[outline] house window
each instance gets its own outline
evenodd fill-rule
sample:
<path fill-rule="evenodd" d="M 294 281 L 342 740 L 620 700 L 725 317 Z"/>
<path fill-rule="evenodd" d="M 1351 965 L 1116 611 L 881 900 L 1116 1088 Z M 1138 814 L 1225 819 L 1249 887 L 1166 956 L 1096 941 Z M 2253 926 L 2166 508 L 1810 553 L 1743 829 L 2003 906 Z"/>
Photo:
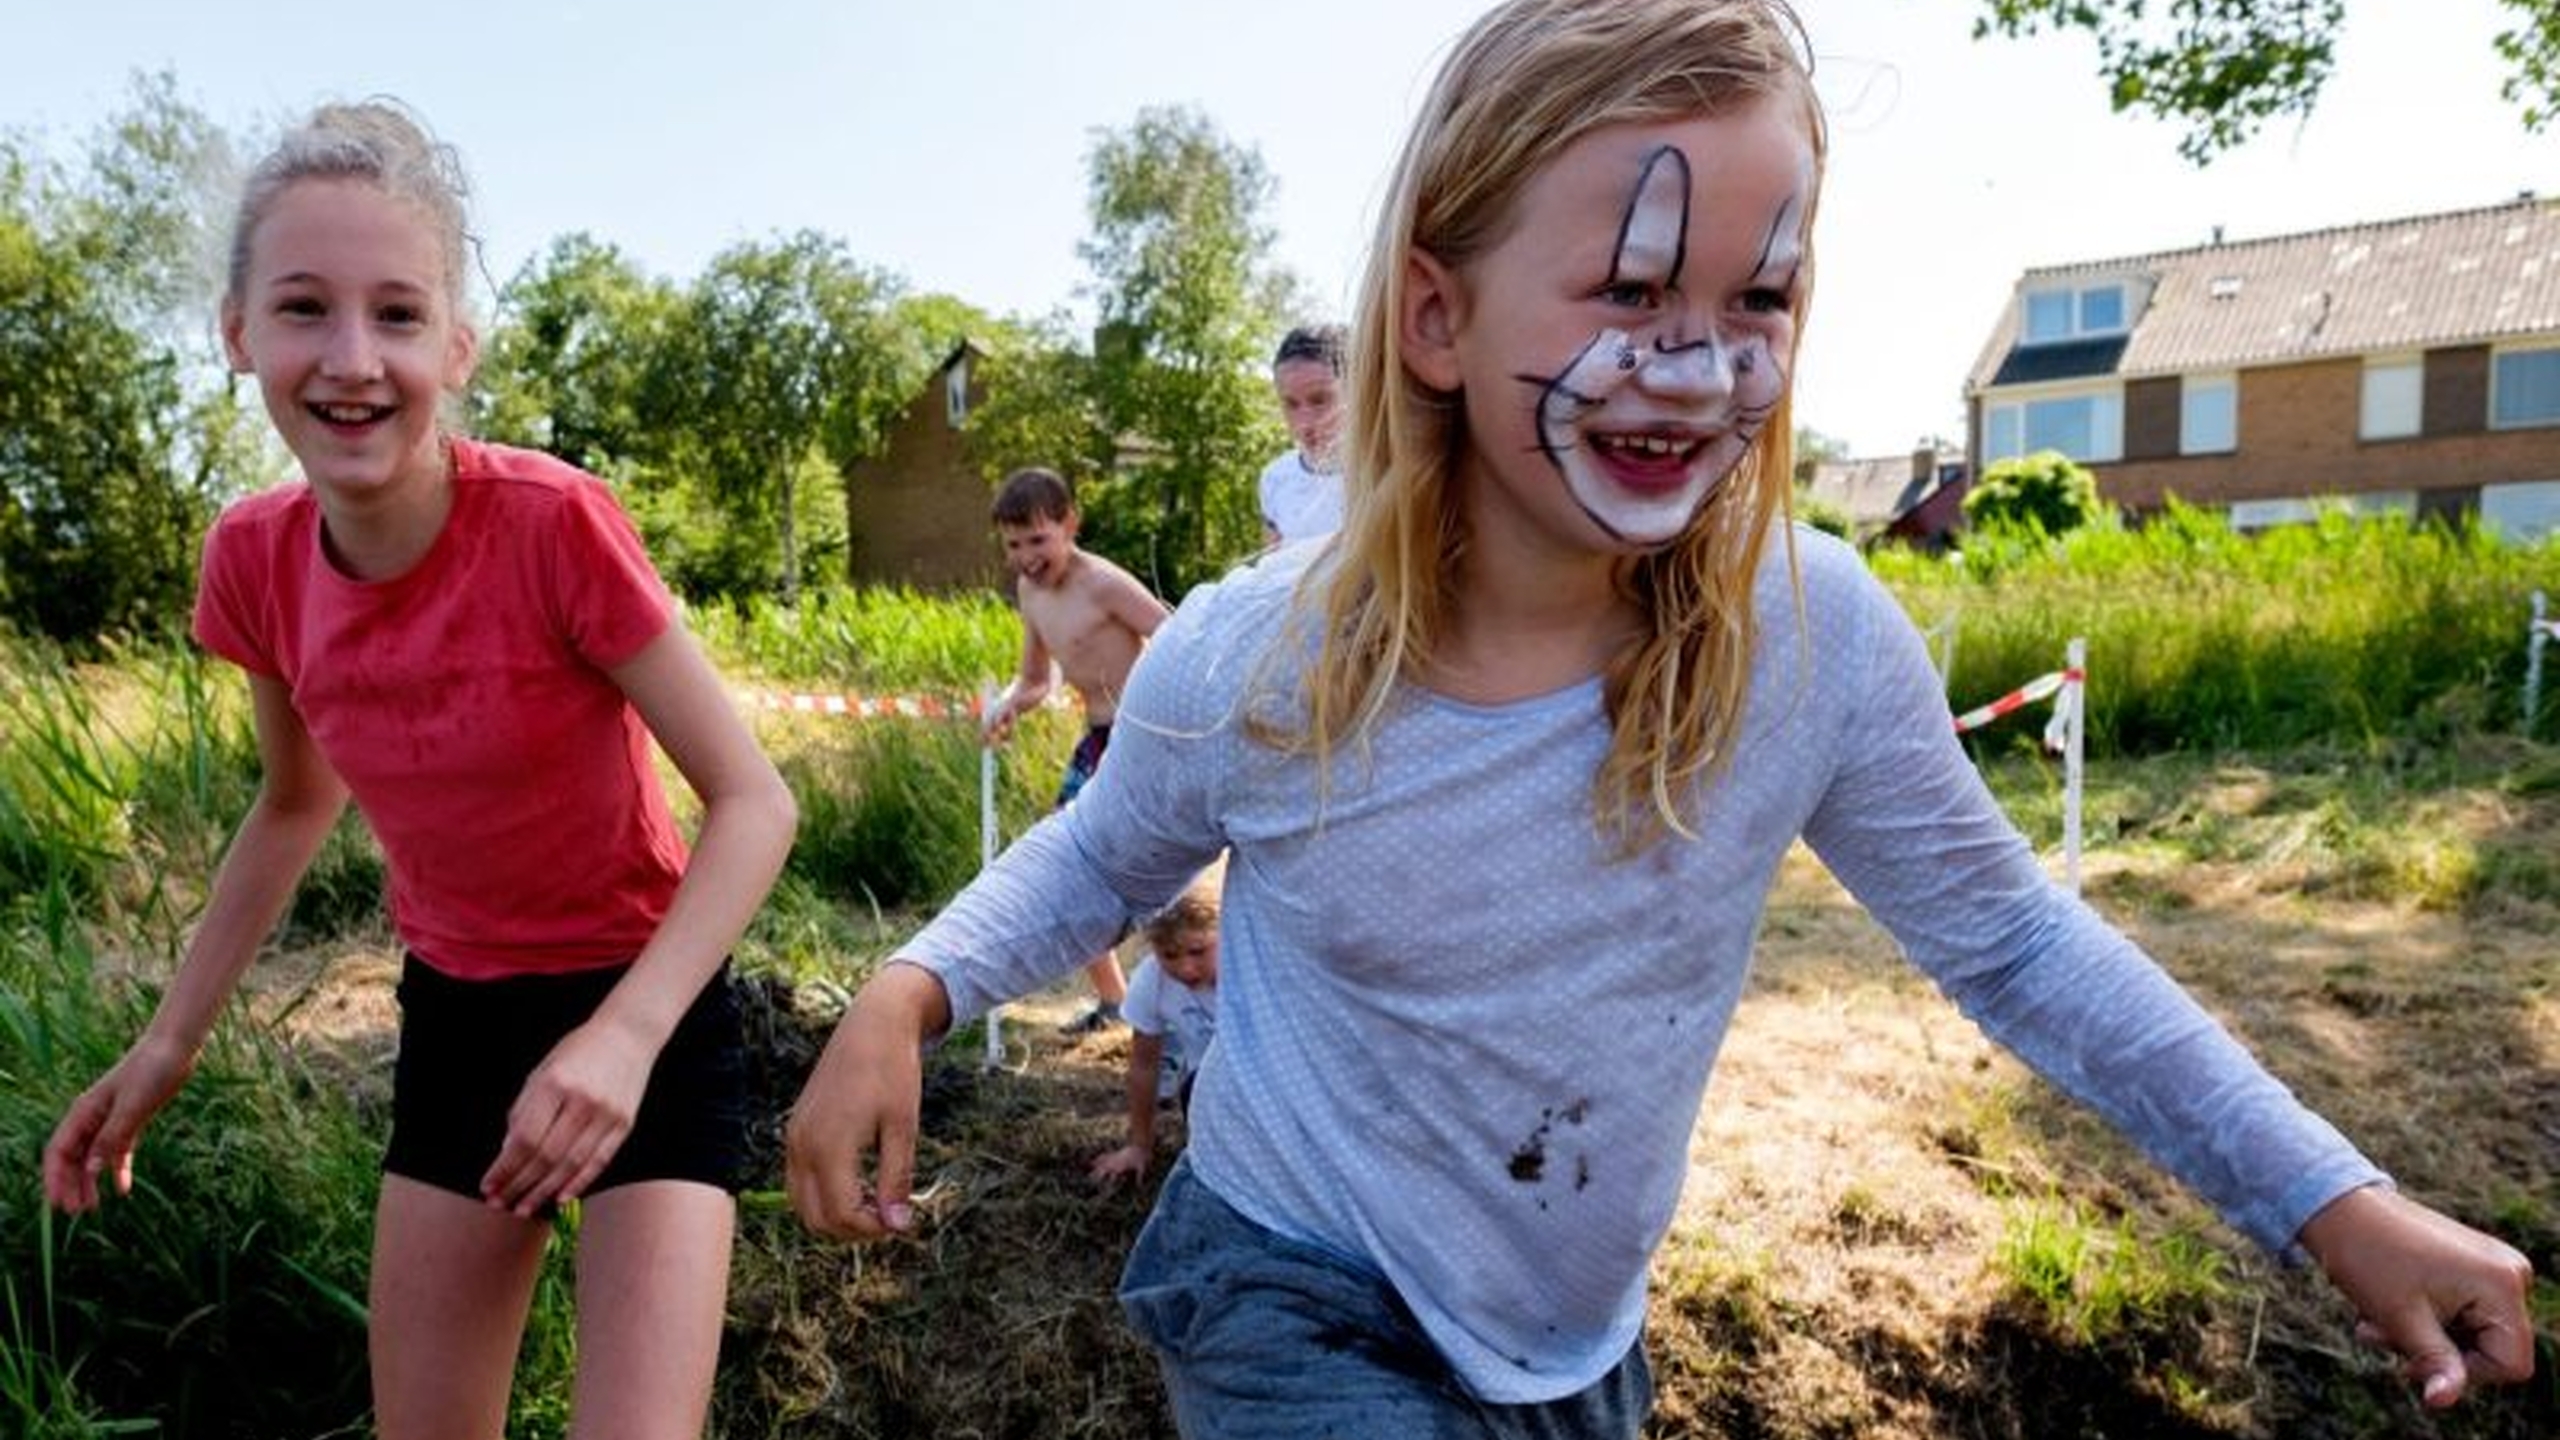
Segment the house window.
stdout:
<path fill-rule="evenodd" d="M 2497 354 L 2493 359 L 2491 425 L 2497 429 L 2560 424 L 2560 346 L 2542 348 L 2512 350 Z"/>
<path fill-rule="evenodd" d="M 2417 509 L 2417 495 L 2414 490 L 2402 489 L 2351 494 L 2232 502 L 2228 514 L 2232 529 L 2246 533 L 2281 525 L 2316 521 L 2324 510 L 2335 511 L 2360 519 L 2389 515 L 2413 519 Z"/>
<path fill-rule="evenodd" d="M 961 428 L 969 415 L 970 357 L 964 352 L 945 371 L 947 422 L 952 429 Z"/>
<path fill-rule="evenodd" d="M 2368 360 L 2363 373 L 2359 436 L 2365 441 L 2408 437 L 2420 434 L 2423 390 L 2423 360 L 2418 356 Z"/>
<path fill-rule="evenodd" d="M 2231 453 L 2237 449 L 2236 424 L 2236 376 L 2185 377 L 2181 392 L 2181 453 L 2186 455 Z"/>
<path fill-rule="evenodd" d="M 2560 532 L 2560 480 L 2482 486 L 2478 511 L 2483 526 L 2514 542 L 2531 543 Z"/>
<path fill-rule="evenodd" d="M 2106 463 L 2122 458 L 2122 402 L 2120 392 L 2108 392 L 2041 398 L 1990 406 L 1985 419 L 1985 462 L 1989 462 L 2052 449 L 2083 463 Z"/>
<path fill-rule="evenodd" d="M 2025 297 L 2023 344 L 2047 344 L 2123 333 L 2127 327 L 2125 288 L 2120 282 L 2101 285 L 2031 291 Z"/>

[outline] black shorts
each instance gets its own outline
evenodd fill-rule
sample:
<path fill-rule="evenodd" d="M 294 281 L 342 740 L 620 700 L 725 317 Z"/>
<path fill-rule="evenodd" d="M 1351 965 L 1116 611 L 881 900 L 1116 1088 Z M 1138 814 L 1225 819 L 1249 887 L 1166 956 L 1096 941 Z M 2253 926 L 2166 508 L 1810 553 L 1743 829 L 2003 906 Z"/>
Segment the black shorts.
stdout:
<path fill-rule="evenodd" d="M 403 1017 L 394 1081 L 392 1130 L 383 1170 L 474 1199 L 505 1138 L 508 1112 L 529 1074 L 564 1036 L 588 1019 L 629 966 L 478 981 L 456 980 L 411 955 L 405 959 L 397 994 Z M 744 1162 L 747 1078 L 738 1000 L 725 961 L 681 1020 L 655 1061 L 633 1129 L 587 1194 L 640 1180 L 697 1180 L 735 1194 Z"/>

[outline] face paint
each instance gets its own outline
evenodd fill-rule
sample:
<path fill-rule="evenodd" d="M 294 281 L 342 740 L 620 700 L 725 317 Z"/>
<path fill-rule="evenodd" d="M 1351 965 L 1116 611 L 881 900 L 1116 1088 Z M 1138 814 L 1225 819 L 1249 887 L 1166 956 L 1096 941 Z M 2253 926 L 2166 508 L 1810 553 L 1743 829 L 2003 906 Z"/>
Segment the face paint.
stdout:
<path fill-rule="evenodd" d="M 1787 196 L 1765 230 L 1736 316 L 1713 306 L 1691 334 L 1692 306 L 1679 286 L 1689 258 L 1691 165 L 1681 149 L 1667 144 L 1647 153 L 1620 220 L 1610 270 L 1599 294 L 1652 324 L 1647 334 L 1604 327 L 1555 376 L 1519 376 L 1539 391 L 1534 410 L 1538 450 L 1557 471 L 1574 502 L 1591 521 L 1621 543 L 1650 547 L 1669 542 L 1686 528 L 1750 447 L 1782 399 L 1787 377 L 1768 335 L 1749 321 L 1764 290 L 1774 309 L 1789 306 L 1802 254 L 1803 192 Z"/>

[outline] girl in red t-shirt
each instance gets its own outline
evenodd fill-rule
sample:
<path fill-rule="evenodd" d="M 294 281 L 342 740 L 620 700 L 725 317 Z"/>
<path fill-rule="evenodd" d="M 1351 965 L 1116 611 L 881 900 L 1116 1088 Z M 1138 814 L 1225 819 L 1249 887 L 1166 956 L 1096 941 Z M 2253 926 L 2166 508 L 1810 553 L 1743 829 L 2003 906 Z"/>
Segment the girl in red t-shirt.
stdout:
<path fill-rule="evenodd" d="M 181 966 L 142 1037 L 70 1107 L 43 1154 L 48 1201 L 73 1213 L 98 1205 L 102 1175 L 124 1193 L 139 1132 L 187 1078 L 214 1019 L 351 797 L 383 844 L 406 961 L 392 1134 L 378 1208 L 369 1300 L 373 1392 L 381 1435 L 500 1434 L 522 1327 L 556 1203 L 579 1199 L 577 1432 L 688 1438 L 702 1433 L 725 1299 L 743 1111 L 743 1049 L 724 959 L 779 872 L 796 822 L 791 796 L 747 732 L 602 483 L 551 458 L 449 436 L 438 410 L 471 376 L 479 343 L 463 307 L 463 188 L 454 155 L 394 104 L 322 107 L 252 171 L 238 213 L 220 322 L 228 359 L 256 382 L 302 479 L 231 507 L 208 538 L 195 634 L 248 672 L 263 775 Z M 702 800 L 699 844 L 689 856 L 654 776 L 653 738 Z"/>

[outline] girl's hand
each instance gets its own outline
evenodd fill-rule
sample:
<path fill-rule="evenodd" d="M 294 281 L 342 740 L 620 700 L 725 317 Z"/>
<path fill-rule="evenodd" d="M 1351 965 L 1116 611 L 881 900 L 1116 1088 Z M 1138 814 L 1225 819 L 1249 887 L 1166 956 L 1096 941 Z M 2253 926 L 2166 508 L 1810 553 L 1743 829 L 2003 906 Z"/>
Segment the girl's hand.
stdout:
<path fill-rule="evenodd" d="M 1089 1167 L 1089 1178 L 1106 1190 L 1116 1189 L 1122 1181 L 1143 1179 L 1151 1163 L 1151 1156 L 1147 1147 L 1127 1144 L 1098 1156 Z"/>
<path fill-rule="evenodd" d="M 508 1114 L 508 1130 L 500 1152 L 481 1181 L 481 1192 L 490 1205 L 529 1218 L 549 1203 L 576 1198 L 600 1175 L 631 1131 L 655 1058 L 655 1049 L 621 1026 L 599 1018 L 582 1025 L 564 1036 L 527 1079 Z"/>
<path fill-rule="evenodd" d="M 1000 748 L 1008 742 L 1015 725 L 1015 712 L 1009 704 L 1000 702 L 991 708 L 982 726 L 982 743 L 989 748 Z"/>
<path fill-rule="evenodd" d="M 2517 1250 L 2384 1187 L 2368 1185 L 2332 1201 L 2303 1226 L 2299 1238 L 2360 1314 L 2359 1337 L 2401 1355 L 2406 1376 L 2419 1385 L 2422 1402 L 2431 1409 L 2455 1405 L 2471 1383 L 2514 1383 L 2532 1376 L 2534 1343 L 2526 1302 L 2531 1266 Z"/>
<path fill-rule="evenodd" d="M 133 1152 L 142 1130 L 192 1073 L 196 1052 L 146 1034 L 103 1076 L 76 1099 L 56 1127 L 42 1154 L 42 1176 L 47 1201 L 67 1213 L 86 1213 L 99 1205 L 99 1175 L 110 1173 L 116 1195 L 130 1194 Z"/>
<path fill-rule="evenodd" d="M 948 1003 L 937 977 L 915 965 L 892 962 L 866 983 L 841 1021 L 794 1106 L 786 1129 L 787 1185 L 794 1210 L 809 1229 L 844 1240 L 867 1241 L 912 1229 L 911 1195 L 920 1102 L 922 1041 L 948 1027 Z M 861 1166 L 866 1152 L 874 1158 L 872 1184 L 866 1188 Z"/>

